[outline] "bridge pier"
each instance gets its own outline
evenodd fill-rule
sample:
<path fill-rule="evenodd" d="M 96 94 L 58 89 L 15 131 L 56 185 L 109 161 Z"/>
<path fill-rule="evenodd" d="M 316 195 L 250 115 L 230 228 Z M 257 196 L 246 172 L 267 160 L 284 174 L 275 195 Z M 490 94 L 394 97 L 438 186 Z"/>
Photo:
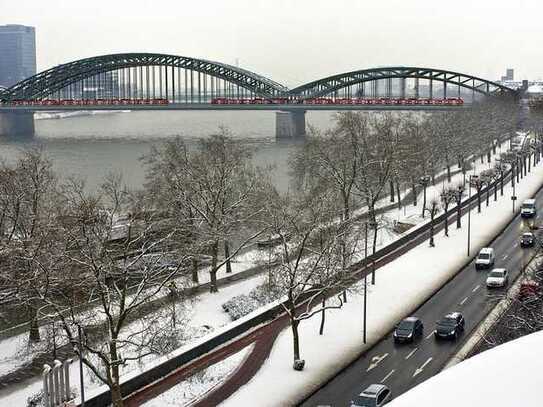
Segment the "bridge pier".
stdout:
<path fill-rule="evenodd" d="M 34 136 L 35 129 L 34 122 L 34 117 L 33 113 L 25 112 L 0 112 L 0 136 L 5 137 L 26 137 L 30 138 Z"/>
<path fill-rule="evenodd" d="M 282 111 L 276 112 L 276 138 L 292 138 L 303 137 L 305 134 L 305 110 L 299 110 L 301 111 L 295 110 L 297 111 Z"/>

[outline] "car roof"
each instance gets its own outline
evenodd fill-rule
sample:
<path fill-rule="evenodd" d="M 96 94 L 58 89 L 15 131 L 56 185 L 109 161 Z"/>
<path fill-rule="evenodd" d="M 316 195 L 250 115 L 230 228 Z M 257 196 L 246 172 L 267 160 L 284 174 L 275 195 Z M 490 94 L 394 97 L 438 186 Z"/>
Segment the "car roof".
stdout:
<path fill-rule="evenodd" d="M 360 395 L 375 395 L 382 391 L 382 390 L 387 389 L 387 386 L 382 384 L 372 384 L 366 388 Z"/>
<path fill-rule="evenodd" d="M 484 247 L 486 248 L 482 248 L 480 251 L 480 253 L 491 253 L 493 250 L 493 248 L 492 248 Z"/>
<path fill-rule="evenodd" d="M 456 318 L 461 315 L 461 313 L 457 311 L 453 312 L 452 312 L 444 316 L 444 318 Z"/>
<path fill-rule="evenodd" d="M 534 203 L 537 201 L 534 199 L 527 199 L 523 201 L 523 203 L 527 203 L 532 204 L 530 203 Z"/>
<path fill-rule="evenodd" d="M 495 271 L 502 272 L 508 271 L 504 268 L 494 268 L 490 271 L 493 272 Z"/>
<path fill-rule="evenodd" d="M 414 322 L 419 320 L 419 318 L 414 316 L 409 316 L 411 317 L 404 318 L 403 321 L 405 321 Z"/>
<path fill-rule="evenodd" d="M 524 236 L 532 236 L 535 235 L 531 232 L 525 232 L 521 235 Z"/>

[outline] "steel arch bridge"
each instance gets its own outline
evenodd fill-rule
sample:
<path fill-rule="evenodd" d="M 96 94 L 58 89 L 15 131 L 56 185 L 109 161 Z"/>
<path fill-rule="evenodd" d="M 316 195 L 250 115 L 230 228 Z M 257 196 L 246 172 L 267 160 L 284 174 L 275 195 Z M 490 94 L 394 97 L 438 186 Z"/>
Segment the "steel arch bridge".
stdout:
<path fill-rule="evenodd" d="M 168 98 L 176 95 L 176 90 L 181 90 L 181 84 L 186 91 L 186 99 L 190 98 L 188 88 L 192 91 L 192 101 L 199 96 L 194 93 L 195 86 L 201 91 L 203 87 L 211 93 L 221 89 L 226 93 L 244 93 L 264 97 L 271 97 L 287 92 L 287 88 L 267 78 L 244 69 L 217 62 L 181 56 L 149 53 L 126 53 L 100 56 L 83 59 L 60 65 L 39 73 L 3 91 L 0 96 L 3 100 L 34 99 L 41 99 L 53 96 L 65 89 L 64 95 L 77 93 L 78 87 L 82 94 L 86 88 L 104 89 L 112 79 L 105 74 L 112 72 L 117 73 L 118 89 L 106 89 L 110 92 L 116 91 L 126 97 L 138 97 L 145 93 L 149 96 L 159 94 Z"/>
<path fill-rule="evenodd" d="M 202 59 L 155 53 L 122 53 L 87 58 L 60 65 L 39 73 L 5 90 L 0 90 L 0 102 L 7 106 L 16 101 L 71 100 L 77 99 L 110 101 L 120 99 L 131 101 L 157 99 L 179 107 L 211 104 L 214 99 L 280 98 L 286 104 L 324 97 L 340 98 L 395 97 L 403 98 L 466 97 L 471 93 L 471 101 L 478 94 L 485 95 L 516 94 L 515 90 L 492 81 L 469 75 L 441 69 L 413 67 L 385 67 L 359 70 L 330 76 L 290 89 L 268 78 L 238 67 Z"/>
<path fill-rule="evenodd" d="M 341 91 L 354 94 L 361 95 L 368 93 L 379 93 L 378 84 L 383 84 L 385 88 L 385 94 L 392 94 L 392 79 L 400 80 L 399 92 L 405 96 L 405 82 L 412 79 L 414 83 L 415 98 L 419 96 L 420 80 L 428 81 L 428 92 L 431 99 L 434 92 L 434 82 L 441 83 L 441 89 L 444 93 L 444 97 L 447 97 L 447 86 L 455 86 L 459 89 L 463 88 L 470 91 L 486 95 L 509 94 L 516 94 L 515 90 L 492 81 L 466 74 L 441 69 L 399 66 L 401 67 L 384 67 L 358 70 L 331 76 L 307 83 L 291 90 L 289 94 L 305 97 L 319 97 L 336 94 Z M 364 86 L 369 83 L 372 85 L 370 91 Z"/>

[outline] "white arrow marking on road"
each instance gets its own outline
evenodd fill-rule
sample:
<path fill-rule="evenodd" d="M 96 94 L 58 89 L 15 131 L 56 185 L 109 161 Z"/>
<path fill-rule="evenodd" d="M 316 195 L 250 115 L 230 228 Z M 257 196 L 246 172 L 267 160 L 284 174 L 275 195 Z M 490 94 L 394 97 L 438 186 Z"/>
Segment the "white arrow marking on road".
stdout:
<path fill-rule="evenodd" d="M 427 339 L 429 339 L 435 332 L 435 330 L 431 332 L 426 338 Z"/>
<path fill-rule="evenodd" d="M 506 255 L 508 254 L 504 255 L 503 260 L 507 259 L 508 255 Z"/>
<path fill-rule="evenodd" d="M 416 377 L 417 375 L 421 373 L 426 366 L 427 365 L 431 362 L 433 358 L 431 356 L 421 367 L 416 369 L 415 372 L 412 377 Z"/>
<path fill-rule="evenodd" d="M 410 358 L 418 349 L 419 348 L 416 348 L 412 350 L 405 358 L 406 360 Z"/>
<path fill-rule="evenodd" d="M 480 284 L 476 286 L 472 291 L 472 292 L 476 292 L 480 287 L 481 285 Z"/>
<path fill-rule="evenodd" d="M 374 356 L 371 363 L 367 369 L 367 373 L 368 372 L 374 368 L 384 359 L 390 354 L 386 353 L 384 355 L 380 356 Z"/>
<path fill-rule="evenodd" d="M 380 383 L 382 383 L 388 379 L 395 371 L 394 369 L 386 375 L 381 381 Z"/>
<path fill-rule="evenodd" d="M 464 298 L 460 303 L 460 305 L 462 305 L 467 301 L 468 297 Z"/>

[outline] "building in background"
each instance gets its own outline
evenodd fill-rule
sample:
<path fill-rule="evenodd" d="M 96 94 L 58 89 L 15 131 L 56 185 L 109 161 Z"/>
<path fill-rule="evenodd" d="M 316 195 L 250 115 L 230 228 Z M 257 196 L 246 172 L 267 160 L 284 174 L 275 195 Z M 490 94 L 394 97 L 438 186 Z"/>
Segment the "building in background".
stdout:
<path fill-rule="evenodd" d="M 19 25 L 2 25 L 0 28 L 0 86 L 9 87 L 26 78 L 30 77 L 36 73 L 36 58 L 35 29 L 34 27 Z"/>
<path fill-rule="evenodd" d="M 506 72 L 505 79 L 508 81 L 514 81 L 514 69 L 510 68 L 508 68 L 507 70 L 506 68 Z"/>

